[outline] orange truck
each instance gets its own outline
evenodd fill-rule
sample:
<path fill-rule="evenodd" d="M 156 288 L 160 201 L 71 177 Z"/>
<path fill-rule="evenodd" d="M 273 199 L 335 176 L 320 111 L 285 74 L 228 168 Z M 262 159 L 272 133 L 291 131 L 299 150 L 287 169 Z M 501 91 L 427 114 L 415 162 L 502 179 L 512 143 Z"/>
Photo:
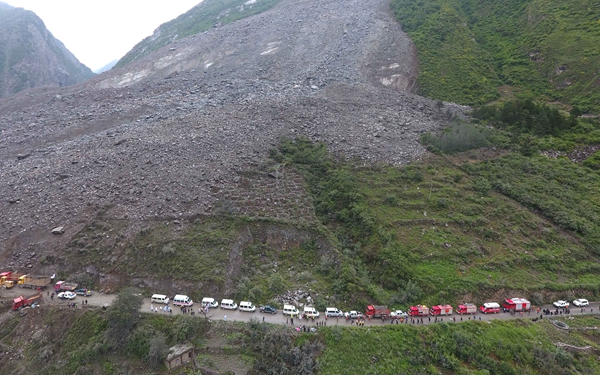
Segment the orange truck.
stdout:
<path fill-rule="evenodd" d="M 19 310 L 25 307 L 33 305 L 33 304 L 42 300 L 42 294 L 40 293 L 36 293 L 38 294 L 31 295 L 27 297 L 21 296 L 18 297 L 13 300 L 12 310 Z"/>
<path fill-rule="evenodd" d="M 24 288 L 38 289 L 39 288 L 44 289 L 47 285 L 51 283 L 51 278 L 48 276 L 26 275 L 22 275 L 24 276 L 19 277 L 18 282 L 19 285 Z"/>

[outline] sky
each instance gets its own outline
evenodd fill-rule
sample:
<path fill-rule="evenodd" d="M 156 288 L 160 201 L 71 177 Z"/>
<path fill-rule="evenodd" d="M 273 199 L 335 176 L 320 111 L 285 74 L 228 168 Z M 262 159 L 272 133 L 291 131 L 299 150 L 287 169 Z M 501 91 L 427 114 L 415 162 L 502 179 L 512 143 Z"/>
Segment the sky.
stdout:
<path fill-rule="evenodd" d="M 202 0 L 0 0 L 12 6 L 24 8 L 37 14 L 44 22 L 48 30 L 58 39 L 84 64 L 94 71 L 123 56 L 145 37 L 150 36 L 159 25 L 175 18 L 198 4 Z"/>

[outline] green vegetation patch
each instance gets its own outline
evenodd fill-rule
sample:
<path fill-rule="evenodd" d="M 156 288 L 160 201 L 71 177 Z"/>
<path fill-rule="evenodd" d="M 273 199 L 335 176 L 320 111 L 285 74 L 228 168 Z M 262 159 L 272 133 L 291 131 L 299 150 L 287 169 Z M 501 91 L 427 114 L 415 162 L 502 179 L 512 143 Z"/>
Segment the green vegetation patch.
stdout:
<path fill-rule="evenodd" d="M 360 327 L 346 329 L 338 327 L 326 328 L 324 333 L 326 348 L 319 358 L 319 374 L 339 374 L 351 367 L 353 372 L 365 374 L 437 374 L 441 373 L 464 374 L 560 374 L 564 373 L 575 374 L 595 373 L 600 371 L 600 366 L 593 354 L 584 352 L 573 354 L 554 346 L 553 337 L 549 334 L 557 330 L 547 321 L 535 323 L 520 321 L 466 322 L 460 324 L 442 323 L 426 326 L 394 325 L 364 328 Z M 583 336 L 579 332 L 572 336 Z M 598 348 L 597 341 L 593 346 Z"/>
<path fill-rule="evenodd" d="M 592 0 L 576 1 L 509 0 L 500 2 L 489 0 L 482 1 L 466 0 L 392 0 L 392 7 L 403 28 L 412 38 L 417 46 L 421 70 L 419 84 L 421 93 L 429 97 L 471 105 L 479 105 L 492 101 L 501 95 L 508 96 L 544 98 L 549 101 L 557 100 L 579 106 L 585 111 L 597 111 L 600 107 L 599 80 L 596 74 L 600 65 L 600 54 L 597 47 L 600 43 L 598 4 Z"/>

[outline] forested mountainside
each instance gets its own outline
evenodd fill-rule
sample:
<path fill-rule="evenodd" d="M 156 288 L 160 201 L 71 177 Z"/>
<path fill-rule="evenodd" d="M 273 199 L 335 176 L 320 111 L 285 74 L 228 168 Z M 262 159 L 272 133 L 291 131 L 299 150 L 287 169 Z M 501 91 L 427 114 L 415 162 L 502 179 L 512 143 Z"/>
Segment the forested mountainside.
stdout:
<path fill-rule="evenodd" d="M 420 70 L 419 81 L 420 91 L 424 96 L 471 105 L 481 105 L 500 98 L 523 98 L 532 97 L 549 102 L 560 102 L 567 106 L 577 106 L 585 111 L 597 113 L 600 108 L 600 46 L 600 2 L 593 0 L 576 1 L 540 0 L 479 1 L 469 0 L 392 0 L 392 7 L 404 30 L 411 36 L 419 51 Z"/>
<path fill-rule="evenodd" d="M 47 30 L 42 20 L 34 13 L 21 8 L 15 8 L 0 2 L 0 97 L 11 95 L 29 88 L 43 86 L 67 86 L 82 82 L 94 76 L 93 72 L 79 61 L 68 49 Z"/>

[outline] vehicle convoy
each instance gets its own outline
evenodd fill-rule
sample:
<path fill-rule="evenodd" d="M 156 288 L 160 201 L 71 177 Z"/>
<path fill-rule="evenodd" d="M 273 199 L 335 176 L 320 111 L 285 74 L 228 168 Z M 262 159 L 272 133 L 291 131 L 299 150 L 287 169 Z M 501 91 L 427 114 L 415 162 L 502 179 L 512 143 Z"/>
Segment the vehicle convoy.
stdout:
<path fill-rule="evenodd" d="M 417 305 L 415 306 L 411 306 L 409 310 L 409 315 L 414 317 L 415 316 L 428 316 L 429 314 L 429 309 L 427 306 L 423 305 Z"/>
<path fill-rule="evenodd" d="M 451 305 L 435 305 L 437 306 L 432 306 L 430 310 L 430 314 L 434 316 L 443 315 L 452 315 L 453 311 L 453 309 Z"/>
<path fill-rule="evenodd" d="M 471 303 L 466 303 L 464 304 L 459 304 L 456 312 L 460 315 L 467 314 L 476 314 L 477 310 L 477 306 Z"/>
<path fill-rule="evenodd" d="M 483 314 L 496 313 L 500 313 L 500 306 L 498 303 L 494 302 L 488 302 L 486 303 L 485 303 L 479 308 L 480 312 L 485 313 Z"/>
<path fill-rule="evenodd" d="M 38 294 L 31 295 L 27 297 L 21 296 L 18 297 L 13 300 L 12 310 L 18 310 L 28 306 L 30 306 L 37 302 L 42 300 L 42 293 L 36 293 Z"/>
<path fill-rule="evenodd" d="M 78 290 L 78 284 L 76 283 L 63 281 L 59 281 L 54 285 L 54 289 L 56 293 L 67 291 L 74 292 L 77 288 Z"/>
<path fill-rule="evenodd" d="M 385 318 L 389 317 L 391 312 L 388 308 L 387 306 L 368 305 L 366 309 L 365 314 L 369 319 L 376 318 Z"/>
<path fill-rule="evenodd" d="M 502 306 L 504 309 L 504 311 L 513 311 L 517 312 L 524 311 L 529 311 L 531 308 L 531 304 L 528 300 L 520 298 L 512 298 L 508 299 L 504 299 Z"/>
<path fill-rule="evenodd" d="M 39 289 L 37 288 L 45 289 L 46 286 L 51 283 L 51 279 L 49 276 L 29 275 L 24 275 L 18 278 L 18 284 L 24 288 Z"/>

